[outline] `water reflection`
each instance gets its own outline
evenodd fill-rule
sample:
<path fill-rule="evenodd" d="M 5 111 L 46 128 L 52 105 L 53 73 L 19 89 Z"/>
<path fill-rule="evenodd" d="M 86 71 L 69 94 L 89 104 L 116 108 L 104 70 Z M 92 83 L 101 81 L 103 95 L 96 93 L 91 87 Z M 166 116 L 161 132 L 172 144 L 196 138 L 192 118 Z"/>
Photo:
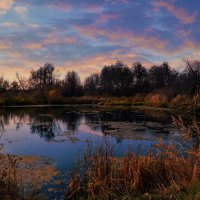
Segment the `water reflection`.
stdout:
<path fill-rule="evenodd" d="M 106 136 L 111 144 L 116 145 L 116 148 L 119 154 L 126 151 L 126 150 L 130 144 L 137 152 L 138 148 L 138 144 L 142 146 L 142 150 L 145 154 L 149 148 L 161 138 L 165 141 L 172 143 L 176 142 L 178 138 L 174 138 L 173 130 L 173 126 L 171 125 L 170 116 L 165 113 L 161 113 L 161 117 L 154 116 L 149 113 L 145 113 L 140 111 L 127 109 L 100 108 L 98 109 L 90 107 L 37 107 L 33 108 L 12 108 L 0 109 L 0 133 L 2 137 L 0 135 L 0 144 L 3 143 L 3 152 L 16 155 L 35 156 L 44 157 L 53 161 L 53 163 L 62 176 L 62 179 L 67 179 L 66 174 L 66 170 L 72 170 L 74 166 L 75 160 L 88 145 L 87 141 L 91 141 L 95 145 L 102 141 L 103 136 Z"/>
<path fill-rule="evenodd" d="M 6 127 L 9 127 L 9 124 L 15 124 L 15 128 L 18 132 L 25 125 L 29 125 L 31 134 L 38 134 L 42 138 L 48 141 L 53 139 L 57 136 L 62 135 L 67 133 L 74 135 L 83 130 L 80 130 L 82 124 L 89 127 L 92 131 L 101 133 L 104 135 L 111 135 L 116 137 L 117 142 L 121 142 L 124 138 L 127 139 L 131 139 L 130 134 L 134 135 L 143 136 L 145 132 L 147 136 L 149 133 L 164 134 L 166 138 L 169 133 L 170 121 L 170 116 L 166 114 L 161 113 L 162 117 L 158 118 L 158 112 L 156 116 L 150 114 L 149 112 L 145 114 L 139 111 L 117 109 L 117 110 L 108 109 L 104 110 L 95 110 L 91 108 L 72 108 L 62 107 L 58 108 L 48 107 L 44 108 L 16 108 L 15 109 L 9 108 L 5 109 L 1 109 L 0 114 L 0 133 L 6 132 Z"/>
<path fill-rule="evenodd" d="M 41 135 L 39 136 L 48 140 L 54 138 L 55 136 L 55 132 L 59 133 L 60 129 L 59 124 L 56 119 L 55 121 L 53 117 L 54 116 L 48 115 L 44 115 L 42 114 L 35 117 L 31 120 L 32 122 L 30 124 L 30 129 L 32 134 L 36 134 L 34 133 Z"/>
<path fill-rule="evenodd" d="M 78 128 L 82 119 L 85 116 L 81 113 L 76 111 L 67 111 L 63 113 L 61 117 L 61 121 L 66 124 L 66 127 L 68 131 L 74 134 L 77 130 L 78 132 Z"/>

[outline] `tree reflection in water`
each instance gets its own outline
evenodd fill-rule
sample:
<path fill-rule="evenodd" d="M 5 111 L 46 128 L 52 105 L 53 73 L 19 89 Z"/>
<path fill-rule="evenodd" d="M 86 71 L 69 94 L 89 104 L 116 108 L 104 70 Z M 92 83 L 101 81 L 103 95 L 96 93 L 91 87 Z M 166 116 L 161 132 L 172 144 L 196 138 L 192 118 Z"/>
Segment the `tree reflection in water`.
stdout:
<path fill-rule="evenodd" d="M 92 109 L 84 109 L 61 107 L 54 108 L 52 107 L 42 107 L 38 108 L 28 108 L 2 109 L 0 112 L 0 133 L 6 132 L 6 126 L 10 124 L 14 124 L 17 131 L 19 131 L 23 125 L 29 125 L 32 134 L 37 134 L 46 140 L 52 140 L 57 136 L 62 135 L 66 132 L 73 135 L 79 132 L 79 128 L 82 122 L 92 130 L 101 132 L 104 134 L 108 134 L 112 127 L 107 122 L 126 122 L 128 123 L 145 121 L 154 120 L 149 113 L 146 115 L 142 114 L 141 112 L 128 110 L 99 110 L 99 111 Z M 116 138 L 119 143 L 123 139 L 118 135 Z M 170 119 L 165 119 L 164 118 L 165 122 Z M 160 119 L 156 119 L 157 122 Z"/>
<path fill-rule="evenodd" d="M 48 140 L 49 140 L 55 137 L 55 132 L 59 133 L 60 129 L 59 124 L 58 125 L 57 120 L 53 120 L 55 119 L 51 116 L 45 115 L 38 115 L 40 116 L 36 116 L 33 122 L 33 123 L 30 124 L 31 133 L 35 134 L 36 133 L 40 135 L 40 137 L 42 137 Z"/>
<path fill-rule="evenodd" d="M 63 121 L 66 125 L 66 127 L 67 131 L 73 134 L 75 134 L 75 132 L 77 132 L 80 125 L 81 120 L 85 117 L 84 116 L 83 113 L 78 112 L 74 111 L 71 111 L 63 113 L 63 115 L 61 117 L 62 123 Z"/>

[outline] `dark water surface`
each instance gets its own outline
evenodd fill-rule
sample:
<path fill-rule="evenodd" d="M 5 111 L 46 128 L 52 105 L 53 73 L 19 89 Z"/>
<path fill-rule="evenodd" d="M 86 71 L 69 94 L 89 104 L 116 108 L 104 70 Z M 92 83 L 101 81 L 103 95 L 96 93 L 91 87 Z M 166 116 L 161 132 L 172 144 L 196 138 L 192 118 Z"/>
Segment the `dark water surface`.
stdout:
<path fill-rule="evenodd" d="M 145 153 L 150 146 L 162 140 L 167 143 L 182 145 L 179 135 L 172 125 L 171 118 L 169 114 L 160 111 L 142 112 L 138 110 L 133 110 L 129 108 L 96 108 L 80 106 L 71 106 L 69 107 L 56 107 L 12 108 L 0 109 L 0 142 L 3 146 L 3 152 L 8 154 L 21 155 L 39 156 L 50 159 L 60 173 L 65 177 L 66 175 L 66 171 L 73 169 L 75 159 L 83 152 L 87 145 L 88 141 L 92 141 L 93 144 L 100 143 L 105 136 L 106 136 L 110 143 L 115 145 L 119 153 L 123 153 L 130 144 L 137 150 L 139 143 Z M 48 189 L 47 185 L 44 189 Z M 60 195 L 58 194 L 50 194 L 53 195 Z"/>

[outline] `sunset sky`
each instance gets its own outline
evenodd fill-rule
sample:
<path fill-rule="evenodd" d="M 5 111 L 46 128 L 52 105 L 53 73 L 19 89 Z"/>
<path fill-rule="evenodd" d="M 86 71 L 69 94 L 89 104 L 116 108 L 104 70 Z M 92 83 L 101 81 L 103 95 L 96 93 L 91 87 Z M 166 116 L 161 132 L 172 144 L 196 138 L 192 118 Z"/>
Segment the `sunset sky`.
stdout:
<path fill-rule="evenodd" d="M 91 0 L 0 0 L 0 73 L 10 80 L 15 79 L 16 73 L 17 72 L 26 77 L 32 69 L 36 69 L 41 66 L 46 62 L 53 63 L 62 75 L 71 70 L 78 71 L 82 79 L 91 73 L 99 71 L 104 65 L 113 63 L 117 60 L 121 60 L 126 64 L 130 65 L 138 60 L 148 67 L 155 63 L 160 63 L 164 61 L 169 61 L 170 65 L 177 69 L 181 69 L 182 65 L 182 58 L 192 56 L 200 59 L 200 0 Z"/>

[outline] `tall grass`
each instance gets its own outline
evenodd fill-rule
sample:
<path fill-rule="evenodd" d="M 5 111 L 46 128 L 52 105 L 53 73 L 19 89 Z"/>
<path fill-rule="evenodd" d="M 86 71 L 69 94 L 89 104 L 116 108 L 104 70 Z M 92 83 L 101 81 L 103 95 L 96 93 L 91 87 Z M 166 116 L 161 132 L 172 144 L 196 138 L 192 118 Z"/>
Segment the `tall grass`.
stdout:
<path fill-rule="evenodd" d="M 189 154 L 194 156 L 196 159 L 195 158 L 194 168 L 192 176 L 193 181 L 200 173 L 200 169 L 199 168 L 200 164 L 199 160 L 200 162 L 200 122 L 195 118 L 194 118 L 191 120 L 186 122 L 180 117 L 175 118 L 175 116 L 173 119 L 174 123 L 176 126 L 180 131 L 184 140 L 189 141 L 192 145 L 192 147 L 190 151 L 188 151 Z"/>
<path fill-rule="evenodd" d="M 191 120 L 185 121 L 180 117 L 173 117 L 173 121 L 176 127 L 177 127 L 181 134 L 184 140 L 191 142 L 193 145 L 193 150 L 195 154 L 199 155 L 200 153 L 200 122 L 195 118 L 194 118 Z"/>
<path fill-rule="evenodd" d="M 195 156 L 187 154 L 187 156 L 185 156 L 172 145 L 166 145 L 162 143 L 155 145 L 148 151 L 147 155 L 137 154 L 133 152 L 131 148 L 121 157 L 117 157 L 114 152 L 114 147 L 106 143 L 99 146 L 92 150 L 90 146 L 87 150 L 83 160 L 80 160 L 71 178 L 66 195 L 66 199 L 124 199 L 145 198 L 150 199 L 150 197 L 168 199 L 168 197 L 176 197 L 181 191 L 185 189 L 191 184 L 196 183 L 199 179 L 199 175 L 192 179 L 192 175 L 195 167 Z"/>

